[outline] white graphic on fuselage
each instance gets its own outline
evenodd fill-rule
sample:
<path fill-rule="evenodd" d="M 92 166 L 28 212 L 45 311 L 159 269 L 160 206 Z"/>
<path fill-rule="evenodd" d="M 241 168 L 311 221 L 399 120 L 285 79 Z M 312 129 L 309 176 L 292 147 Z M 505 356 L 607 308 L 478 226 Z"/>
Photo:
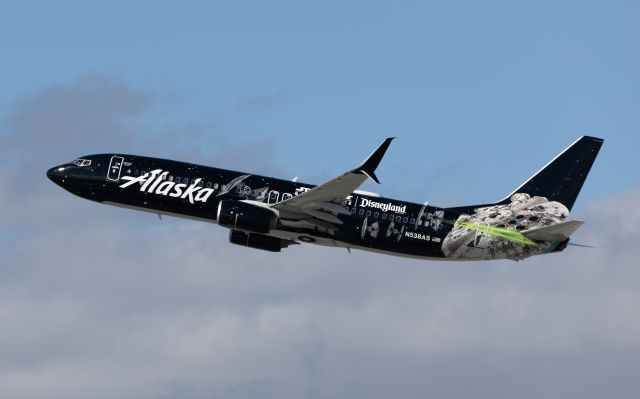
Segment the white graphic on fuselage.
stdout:
<path fill-rule="evenodd" d="M 550 201 L 544 197 L 536 196 L 532 197 L 525 193 L 516 193 L 511 196 L 508 204 L 483 207 L 475 209 L 473 213 L 460 215 L 451 230 L 444 239 L 442 243 L 442 250 L 446 257 L 458 259 L 521 259 L 548 251 L 556 243 L 550 242 L 538 242 L 533 245 L 526 245 L 501 238 L 498 234 L 492 234 L 490 228 L 512 230 L 525 233 L 529 230 L 552 225 L 566 221 L 570 211 L 563 204 L 556 201 Z"/>
<path fill-rule="evenodd" d="M 400 214 L 405 214 L 406 210 L 406 205 L 395 205 L 389 202 L 383 203 L 364 198 L 361 198 L 360 207 L 366 207 L 379 209 L 384 212 L 390 212 L 388 211 L 394 212 Z"/>
<path fill-rule="evenodd" d="M 249 175 L 240 175 L 232 180 L 224 186 L 222 190 L 217 194 L 217 196 L 221 196 L 227 194 L 231 192 L 236 188 L 240 186 L 243 181 L 247 178 L 251 176 Z"/>
<path fill-rule="evenodd" d="M 194 180 L 191 185 L 165 180 L 169 172 L 157 169 L 138 177 L 130 176 L 124 176 L 120 179 L 128 181 L 118 187 L 123 188 L 127 188 L 137 183 L 141 184 L 140 191 L 150 193 L 177 198 L 186 199 L 192 204 L 196 202 L 201 202 L 206 203 L 209 198 L 215 190 L 208 188 L 204 188 L 199 185 L 202 179 L 198 178 Z"/>
<path fill-rule="evenodd" d="M 415 232 L 407 231 L 406 230 L 404 234 L 405 236 L 406 237 L 420 240 L 427 241 L 431 241 L 431 236 L 429 235 L 424 234 Z"/>
<path fill-rule="evenodd" d="M 221 191 L 216 194 L 216 196 L 220 197 L 227 194 L 257 201 L 261 201 L 263 202 L 267 199 L 267 195 L 269 191 L 269 186 L 253 189 L 244 181 L 252 175 L 240 175 L 221 187 Z"/>

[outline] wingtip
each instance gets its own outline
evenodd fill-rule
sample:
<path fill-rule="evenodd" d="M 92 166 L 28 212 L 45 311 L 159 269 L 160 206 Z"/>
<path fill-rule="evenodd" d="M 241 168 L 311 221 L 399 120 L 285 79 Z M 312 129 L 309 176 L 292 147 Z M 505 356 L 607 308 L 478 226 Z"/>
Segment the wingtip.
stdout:
<path fill-rule="evenodd" d="M 378 166 L 380 162 L 392 141 L 396 137 L 389 137 L 384 140 L 364 162 L 356 169 L 364 173 L 368 176 L 372 178 L 376 183 L 380 184 L 379 180 L 375 174 L 375 170 Z"/>
<path fill-rule="evenodd" d="M 369 172 L 362 170 L 362 172 L 373 180 L 378 184 L 381 184 L 378 178 L 373 171 Z"/>

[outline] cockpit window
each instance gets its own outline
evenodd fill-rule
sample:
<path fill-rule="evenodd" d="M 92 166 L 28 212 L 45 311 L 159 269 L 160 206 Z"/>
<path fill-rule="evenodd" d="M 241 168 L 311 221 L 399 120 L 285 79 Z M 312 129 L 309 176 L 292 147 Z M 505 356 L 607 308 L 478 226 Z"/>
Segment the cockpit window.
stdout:
<path fill-rule="evenodd" d="M 76 159 L 76 160 L 72 162 L 77 166 L 82 167 L 90 166 L 92 161 L 87 159 Z"/>

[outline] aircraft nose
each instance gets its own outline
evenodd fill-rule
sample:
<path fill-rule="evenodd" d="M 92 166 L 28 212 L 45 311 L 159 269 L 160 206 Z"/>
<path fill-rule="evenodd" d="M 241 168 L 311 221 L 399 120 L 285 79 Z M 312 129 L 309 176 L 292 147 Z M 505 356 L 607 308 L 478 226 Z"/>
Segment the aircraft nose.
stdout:
<path fill-rule="evenodd" d="M 62 165 L 51 168 L 47 172 L 47 177 L 55 183 L 60 184 L 63 180 L 65 176 L 65 170 L 67 169 L 66 165 Z"/>

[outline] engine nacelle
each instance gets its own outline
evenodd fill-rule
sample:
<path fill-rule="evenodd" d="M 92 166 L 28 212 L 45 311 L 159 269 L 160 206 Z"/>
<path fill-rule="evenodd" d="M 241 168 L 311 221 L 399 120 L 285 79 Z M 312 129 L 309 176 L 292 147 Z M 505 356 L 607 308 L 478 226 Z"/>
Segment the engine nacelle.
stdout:
<path fill-rule="evenodd" d="M 230 200 L 224 200 L 219 203 L 217 214 L 217 220 L 220 225 L 228 228 L 266 234 L 275 229 L 277 218 L 276 214 L 272 211 L 268 209 L 243 202 Z"/>
<path fill-rule="evenodd" d="M 274 252 L 280 252 L 282 248 L 289 246 L 285 240 L 278 238 L 255 233 L 247 233 L 243 231 L 235 230 L 230 230 L 229 239 L 231 243 L 243 246 Z"/>

